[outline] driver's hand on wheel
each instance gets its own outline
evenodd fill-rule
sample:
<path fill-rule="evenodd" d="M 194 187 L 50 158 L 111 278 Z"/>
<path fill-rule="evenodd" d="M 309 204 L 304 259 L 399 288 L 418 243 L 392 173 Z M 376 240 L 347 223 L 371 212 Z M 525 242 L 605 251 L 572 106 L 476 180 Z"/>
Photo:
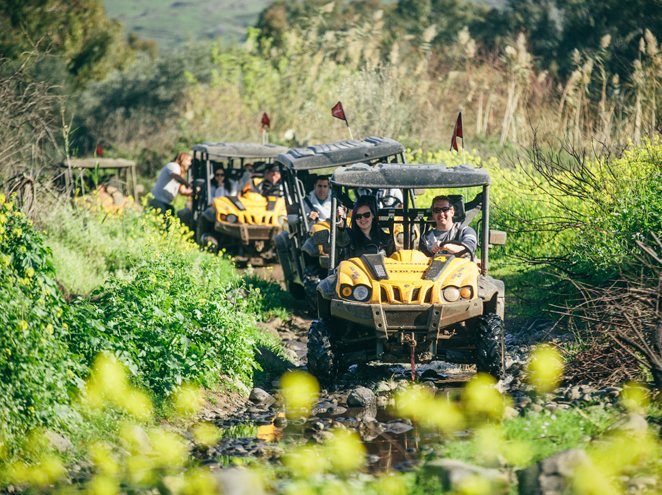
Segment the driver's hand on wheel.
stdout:
<path fill-rule="evenodd" d="M 451 244 L 443 244 L 438 241 L 432 249 L 433 255 L 443 251 L 450 254 L 456 254 L 466 249 L 462 246 Z"/>

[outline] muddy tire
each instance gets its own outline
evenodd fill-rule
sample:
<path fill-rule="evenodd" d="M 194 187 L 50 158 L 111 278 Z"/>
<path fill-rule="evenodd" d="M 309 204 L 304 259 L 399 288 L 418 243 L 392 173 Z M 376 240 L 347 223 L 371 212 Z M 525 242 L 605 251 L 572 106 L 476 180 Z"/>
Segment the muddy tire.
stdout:
<path fill-rule="evenodd" d="M 328 320 L 322 319 L 313 321 L 308 333 L 307 357 L 308 365 L 308 370 L 325 386 L 332 384 L 337 374 L 337 356 L 335 355 L 331 338 L 331 329 Z"/>
<path fill-rule="evenodd" d="M 302 300 L 306 298 L 306 294 L 305 290 L 303 286 L 294 282 L 287 280 L 286 283 L 286 287 L 288 291 L 294 299 L 298 300 Z"/>
<path fill-rule="evenodd" d="M 504 325 L 503 320 L 497 315 L 493 313 L 488 313 L 477 319 L 478 325 L 478 339 L 476 351 L 476 363 L 478 372 L 484 372 L 494 376 L 497 380 L 503 378 L 505 374 L 505 356 Z"/>
<path fill-rule="evenodd" d="M 320 281 L 319 277 L 313 276 L 305 276 L 303 282 L 303 286 L 304 288 L 306 301 L 312 313 L 316 313 L 317 309 L 317 287 Z"/>

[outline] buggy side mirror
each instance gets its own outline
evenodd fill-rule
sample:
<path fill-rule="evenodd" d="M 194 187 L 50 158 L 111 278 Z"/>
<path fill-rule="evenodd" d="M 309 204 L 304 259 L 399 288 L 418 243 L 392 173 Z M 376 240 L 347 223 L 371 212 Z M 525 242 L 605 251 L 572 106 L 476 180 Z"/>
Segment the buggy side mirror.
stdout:
<path fill-rule="evenodd" d="M 505 231 L 491 230 L 489 232 L 489 245 L 505 245 L 507 236 L 507 234 Z"/>

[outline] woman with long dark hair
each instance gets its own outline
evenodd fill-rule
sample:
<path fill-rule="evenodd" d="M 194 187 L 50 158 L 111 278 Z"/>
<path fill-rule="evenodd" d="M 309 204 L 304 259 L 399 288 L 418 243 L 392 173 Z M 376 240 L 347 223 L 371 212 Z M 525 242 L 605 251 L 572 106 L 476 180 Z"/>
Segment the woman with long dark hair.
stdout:
<path fill-rule="evenodd" d="M 349 251 L 349 257 L 356 257 L 365 254 L 376 254 L 383 251 L 387 257 L 395 252 L 395 245 L 392 236 L 388 235 L 380 228 L 376 219 L 377 215 L 375 207 L 376 202 L 374 196 L 361 196 L 356 201 L 352 211 L 352 224 L 349 233 L 350 248 Z"/>

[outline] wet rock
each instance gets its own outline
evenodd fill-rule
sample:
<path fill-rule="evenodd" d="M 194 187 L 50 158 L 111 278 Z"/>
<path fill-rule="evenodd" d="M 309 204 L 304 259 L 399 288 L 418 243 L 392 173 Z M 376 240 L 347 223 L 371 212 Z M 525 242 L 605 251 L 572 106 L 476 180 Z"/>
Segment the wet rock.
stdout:
<path fill-rule="evenodd" d="M 548 458 L 528 468 L 517 473 L 519 490 L 519 495 L 560 495 L 567 492 L 570 486 L 570 480 L 576 468 L 580 465 L 590 462 L 588 455 L 581 449 L 570 449 Z"/>
<path fill-rule="evenodd" d="M 630 413 L 627 417 L 617 422 L 610 427 L 608 431 L 618 430 L 628 432 L 637 435 L 647 433 L 649 426 L 646 420 L 642 415 L 634 413 Z"/>
<path fill-rule="evenodd" d="M 360 433 L 361 437 L 364 441 L 371 441 L 381 435 L 385 430 L 384 425 L 375 421 L 363 423 L 360 429 Z"/>
<path fill-rule="evenodd" d="M 315 421 L 310 421 L 307 425 L 307 429 L 318 431 L 321 431 L 325 429 L 325 424 L 321 421 L 317 421 L 313 420 Z"/>
<path fill-rule="evenodd" d="M 285 416 L 278 415 L 274 420 L 273 423 L 275 427 L 279 428 L 283 428 L 287 427 L 288 422 Z"/>
<path fill-rule="evenodd" d="M 316 404 L 313 409 L 312 413 L 315 415 L 330 413 L 337 405 L 336 403 L 328 400 L 324 400 Z"/>
<path fill-rule="evenodd" d="M 393 389 L 392 388 L 388 382 L 384 381 L 379 381 L 375 387 L 374 391 L 377 395 L 390 393 L 389 392 Z"/>
<path fill-rule="evenodd" d="M 579 387 L 579 391 L 583 394 L 590 394 L 594 392 L 595 391 L 594 387 L 584 384 L 586 385 L 580 385 Z"/>
<path fill-rule="evenodd" d="M 437 476 L 440 480 L 441 488 L 446 491 L 461 491 L 462 485 L 471 479 L 477 476 L 488 482 L 490 486 L 489 493 L 495 495 L 508 493 L 509 489 L 509 482 L 507 474 L 503 473 L 496 469 L 484 468 L 465 463 L 457 460 L 439 459 L 428 463 L 423 467 L 427 473 Z"/>
<path fill-rule="evenodd" d="M 423 379 L 438 379 L 440 378 L 439 374 L 436 370 L 428 368 L 428 369 L 424 370 L 422 374 L 419 376 Z"/>
<path fill-rule="evenodd" d="M 376 405 L 376 397 L 374 393 L 369 389 L 365 387 L 357 387 L 351 391 L 347 398 L 347 405 L 350 407 L 358 407 L 365 408 Z"/>
<path fill-rule="evenodd" d="M 317 443 L 321 444 L 326 442 L 333 438 L 335 436 L 334 435 L 331 431 L 322 431 L 316 432 L 316 433 L 312 435 L 312 439 Z"/>
<path fill-rule="evenodd" d="M 249 400 L 253 403 L 260 406 L 264 407 L 268 407 L 275 403 L 276 399 L 270 394 L 264 390 L 256 387 L 252 389 L 249 396 Z"/>
<path fill-rule="evenodd" d="M 262 483 L 257 474 L 247 469 L 241 468 L 230 468 L 213 473 L 218 485 L 219 493 L 225 495 L 262 495 L 265 493 L 262 486 Z"/>
<path fill-rule="evenodd" d="M 612 398 L 616 398 L 620 396 L 621 388 L 617 387 L 608 387 L 606 388 L 605 389 L 605 393 L 606 391 L 608 397 Z"/>
<path fill-rule="evenodd" d="M 412 430 L 413 428 L 412 424 L 408 424 L 398 421 L 393 422 L 389 422 L 384 425 L 384 431 L 393 434 L 397 435 L 405 433 Z"/>
<path fill-rule="evenodd" d="M 326 412 L 332 416 L 336 416 L 344 414 L 347 410 L 347 408 L 340 406 L 336 405 Z"/>
<path fill-rule="evenodd" d="M 576 401 L 580 399 L 581 395 L 582 395 L 578 386 L 573 386 L 568 390 L 566 394 L 566 398 L 571 401 Z"/>
<path fill-rule="evenodd" d="M 423 387 L 431 390 L 434 392 L 438 391 L 437 390 L 437 387 L 434 381 L 427 380 L 421 383 L 422 388 Z"/>
<path fill-rule="evenodd" d="M 382 408 L 382 409 L 387 407 L 389 403 L 389 399 L 386 395 L 381 395 L 376 397 L 376 404 L 378 408 Z"/>

